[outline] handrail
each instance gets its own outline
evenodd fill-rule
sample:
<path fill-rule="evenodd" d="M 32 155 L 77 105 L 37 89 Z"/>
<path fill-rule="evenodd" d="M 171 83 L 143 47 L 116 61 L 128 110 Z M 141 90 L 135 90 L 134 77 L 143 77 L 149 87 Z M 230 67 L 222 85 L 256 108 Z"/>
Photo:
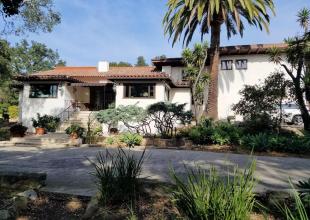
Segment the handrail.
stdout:
<path fill-rule="evenodd" d="M 60 113 L 56 116 L 59 117 L 61 122 L 63 122 L 68 121 L 74 112 L 78 111 L 79 107 L 80 107 L 80 103 L 75 101 L 71 101 L 70 99 L 71 104 L 67 107 Z"/>

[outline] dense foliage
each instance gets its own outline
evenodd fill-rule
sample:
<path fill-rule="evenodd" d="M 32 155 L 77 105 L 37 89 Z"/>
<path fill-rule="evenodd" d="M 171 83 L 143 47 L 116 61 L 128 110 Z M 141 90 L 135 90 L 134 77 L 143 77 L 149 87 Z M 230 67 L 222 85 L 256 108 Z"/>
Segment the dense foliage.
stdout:
<path fill-rule="evenodd" d="M 50 70 L 57 66 L 61 65 L 61 66 L 65 65 L 65 61 L 61 60 L 58 52 L 49 48 L 44 44 L 34 41 L 29 42 L 26 40 L 22 40 L 21 42 L 16 44 L 15 46 L 11 48 L 11 59 L 12 59 L 11 63 L 14 74 L 28 74 L 40 71 Z"/>
<path fill-rule="evenodd" d="M 239 102 L 233 106 L 232 110 L 237 114 L 243 116 L 244 120 L 248 122 L 250 127 L 252 122 L 252 124 L 260 123 L 263 129 L 271 129 L 268 127 L 277 127 L 280 125 L 283 116 L 281 107 L 284 100 L 288 100 L 289 96 L 289 92 L 290 82 L 284 78 L 284 74 L 280 72 L 275 72 L 266 78 L 262 83 L 254 85 L 246 85 L 240 92 L 241 98 Z M 250 128 L 249 131 L 253 131 Z"/>
<path fill-rule="evenodd" d="M 184 109 L 186 104 L 167 103 L 163 102 L 159 102 L 149 106 L 147 109 L 148 116 L 150 120 L 154 122 L 154 125 L 158 132 L 162 137 L 169 137 L 173 136 L 173 133 L 175 129 L 175 125 L 179 122 L 183 124 L 190 123 L 192 118 L 192 113 L 189 111 L 185 111 Z"/>
<path fill-rule="evenodd" d="M 310 152 L 310 137 L 307 135 L 303 136 L 299 136 L 292 134 L 287 135 L 283 134 L 261 133 L 251 135 L 245 135 L 241 138 L 240 143 L 242 147 L 249 150 L 253 150 L 257 152 L 263 152 L 270 151 L 283 152 L 301 154 Z"/>
<path fill-rule="evenodd" d="M 211 120 L 206 119 L 202 121 L 199 125 L 192 128 L 188 131 L 188 135 L 191 140 L 196 144 L 217 144 L 221 145 L 238 144 L 241 133 L 241 129 L 237 127 L 237 126 L 227 122 L 220 122 L 220 121 L 215 123 Z"/>
<path fill-rule="evenodd" d="M 206 220 L 210 219 L 219 220 L 228 219 L 232 220 L 249 219 L 252 210 L 255 203 L 255 195 L 253 191 L 256 183 L 254 179 L 255 162 L 253 162 L 251 166 L 243 172 L 235 167 L 233 171 L 224 178 L 218 174 L 217 170 L 213 167 L 208 172 L 199 167 L 196 169 L 191 169 L 187 168 L 186 176 L 186 180 L 182 180 L 185 178 L 179 176 L 172 170 L 171 176 L 175 186 L 172 194 L 174 203 L 181 214 L 187 219 L 195 219 Z"/>
<path fill-rule="evenodd" d="M 23 34 L 26 32 L 34 32 L 36 33 L 40 31 L 47 32 L 51 32 L 54 26 L 60 23 L 61 20 L 60 15 L 57 11 L 55 11 L 53 0 L 29 0 L 25 1 L 19 0 L 0 0 L 0 13 L 2 19 L 1 24 L 2 30 L 0 31 L 0 35 L 6 34 L 16 34 L 18 35 Z"/>
<path fill-rule="evenodd" d="M 32 117 L 32 121 L 33 127 L 38 128 L 43 128 L 47 130 L 45 131 L 51 132 L 55 132 L 60 122 L 60 118 L 58 117 L 48 115 L 44 115 L 42 117 L 38 112 L 37 115 L 37 119 L 33 118 Z"/>
<path fill-rule="evenodd" d="M 290 132 L 266 130 L 267 121 L 263 127 L 260 123 L 256 124 L 252 121 L 251 122 L 247 121 L 239 124 L 230 124 L 232 123 L 222 121 L 214 122 L 210 120 L 204 120 L 198 125 L 184 131 L 182 131 L 182 135 L 188 138 L 194 142 L 194 144 L 205 145 L 210 145 L 214 144 L 223 145 L 232 145 L 239 146 L 249 151 L 260 152 L 269 152 L 273 151 L 299 154 L 310 153 L 310 137 L 306 132 L 302 137 Z M 249 130 L 249 123 L 251 123 L 251 128 L 254 130 Z"/>

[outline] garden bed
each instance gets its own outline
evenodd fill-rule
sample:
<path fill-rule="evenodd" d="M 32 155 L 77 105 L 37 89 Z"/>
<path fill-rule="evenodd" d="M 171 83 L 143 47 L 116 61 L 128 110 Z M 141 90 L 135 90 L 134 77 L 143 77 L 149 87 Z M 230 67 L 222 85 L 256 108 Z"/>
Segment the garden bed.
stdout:
<path fill-rule="evenodd" d="M 38 200 L 28 202 L 27 208 L 21 211 L 16 219 L 23 220 L 30 220 L 52 219 L 65 220 L 69 219 L 74 220 L 82 219 L 91 197 L 77 196 L 57 193 L 45 192 L 38 192 Z M 137 197 L 137 203 L 133 208 L 138 219 L 148 220 L 167 219 L 174 219 L 180 217 L 178 212 L 174 206 L 170 199 L 170 185 L 161 183 L 145 182 L 144 184 L 143 191 Z M 130 214 L 129 207 L 130 209 L 130 204 L 121 204 L 118 206 L 110 206 L 108 214 L 104 214 L 91 219 L 102 219 L 102 217 L 106 217 L 106 219 L 126 219 Z M 265 219 L 263 215 L 258 213 L 253 213 L 250 220 L 261 220 Z M 0 206 L 3 202 L 3 196 L 0 192 Z M 261 200 L 264 201 L 267 196 L 263 196 Z M 271 216 L 267 219 L 276 219 Z"/>
<path fill-rule="evenodd" d="M 279 152 L 274 151 L 264 152 L 253 152 L 249 150 L 244 149 L 243 147 L 237 146 L 223 145 L 225 146 L 217 145 L 195 145 L 191 147 L 193 148 L 187 148 L 188 150 L 199 151 L 209 152 L 220 153 L 225 153 L 244 154 L 249 155 L 264 156 L 283 157 L 289 157 L 306 158 L 310 158 L 310 153 L 306 154 L 298 154 Z"/>

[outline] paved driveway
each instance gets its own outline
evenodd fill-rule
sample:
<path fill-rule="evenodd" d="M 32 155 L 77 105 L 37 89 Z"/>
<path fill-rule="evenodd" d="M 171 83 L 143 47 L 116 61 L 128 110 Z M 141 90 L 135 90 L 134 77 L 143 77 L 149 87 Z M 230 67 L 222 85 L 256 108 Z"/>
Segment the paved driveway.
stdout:
<path fill-rule="evenodd" d="M 47 172 L 47 185 L 46 189 L 51 191 L 87 195 L 91 195 L 95 193 L 96 189 L 93 178 L 90 174 L 93 169 L 87 158 L 94 159 L 96 155 L 99 151 L 105 151 L 105 149 L 99 148 L 83 148 L 43 149 L 14 147 L 0 147 L 0 170 L 22 171 L 35 172 Z M 178 150 L 151 149 L 147 151 L 148 158 L 145 163 L 143 169 L 143 177 L 161 181 L 169 181 L 169 166 L 173 166 L 178 173 L 184 173 L 184 168 L 183 163 L 192 168 L 197 163 L 203 167 L 208 168 L 212 165 L 219 168 L 222 173 L 227 172 L 227 166 L 231 167 L 236 164 L 241 168 L 245 168 L 253 158 L 245 155 L 216 153 Z M 256 191 L 262 191 L 271 189 L 278 190 L 288 188 L 288 178 L 291 177 L 295 181 L 310 178 L 310 159 L 276 157 L 256 156 L 257 168 L 255 174 L 260 181 Z M 143 151 L 140 149 L 134 149 L 134 154 L 139 155 Z M 110 149 L 110 151 L 115 151 L 115 149 Z"/>

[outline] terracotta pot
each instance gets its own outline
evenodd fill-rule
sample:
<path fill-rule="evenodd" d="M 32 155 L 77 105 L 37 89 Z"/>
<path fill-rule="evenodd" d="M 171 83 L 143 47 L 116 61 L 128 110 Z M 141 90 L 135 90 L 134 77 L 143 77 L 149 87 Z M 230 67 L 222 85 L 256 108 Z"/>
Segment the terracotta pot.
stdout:
<path fill-rule="evenodd" d="M 37 127 L 39 128 L 35 128 L 36 134 L 37 135 L 44 135 L 45 133 L 45 129 L 43 128 Z"/>
<path fill-rule="evenodd" d="M 70 134 L 70 138 L 73 139 L 78 139 L 78 137 L 79 137 L 77 133 L 74 132 Z"/>

